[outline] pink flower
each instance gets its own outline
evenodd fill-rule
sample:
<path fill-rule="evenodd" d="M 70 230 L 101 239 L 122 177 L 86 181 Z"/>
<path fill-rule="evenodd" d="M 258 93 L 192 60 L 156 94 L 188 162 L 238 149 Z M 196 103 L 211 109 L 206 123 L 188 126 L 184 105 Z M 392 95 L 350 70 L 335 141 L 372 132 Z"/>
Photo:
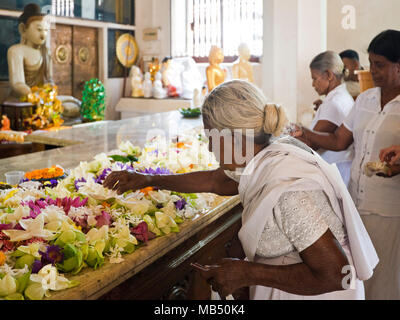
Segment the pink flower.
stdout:
<path fill-rule="evenodd" d="M 96 217 L 97 222 L 96 226 L 97 228 L 101 228 L 102 226 L 107 225 L 109 226 L 111 223 L 111 217 L 107 212 L 103 211 L 102 210 L 102 215 Z"/>
<path fill-rule="evenodd" d="M 145 243 L 147 243 L 149 239 L 150 240 L 153 239 L 157 236 L 155 234 L 148 230 L 148 226 L 146 222 L 140 222 L 136 227 L 132 228 L 130 228 L 131 233 L 135 236 L 136 239 Z"/>

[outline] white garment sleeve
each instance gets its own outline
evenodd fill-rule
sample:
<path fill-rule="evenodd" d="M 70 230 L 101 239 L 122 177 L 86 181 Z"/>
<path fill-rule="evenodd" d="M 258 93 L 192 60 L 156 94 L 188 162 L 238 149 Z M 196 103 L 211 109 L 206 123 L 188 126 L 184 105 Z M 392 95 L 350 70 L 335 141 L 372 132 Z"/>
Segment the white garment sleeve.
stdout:
<path fill-rule="evenodd" d="M 320 211 L 321 204 L 317 205 L 311 195 L 306 191 L 296 191 L 292 192 L 287 192 L 282 195 L 278 202 L 281 216 L 282 230 L 297 251 L 300 252 L 306 249 L 316 242 L 329 228 Z M 329 201 L 324 197 L 320 197 L 321 201 Z"/>
<path fill-rule="evenodd" d="M 325 102 L 320 106 L 321 110 L 320 112 L 318 121 L 323 120 L 329 121 L 337 126 L 340 126 L 345 118 L 343 112 L 340 111 L 340 106 L 334 101 L 328 101 L 326 102 Z"/>
<path fill-rule="evenodd" d="M 348 115 L 343 122 L 343 124 L 349 131 L 353 132 L 354 128 L 354 124 L 357 114 L 357 101 L 356 103 L 353 107 Z"/>

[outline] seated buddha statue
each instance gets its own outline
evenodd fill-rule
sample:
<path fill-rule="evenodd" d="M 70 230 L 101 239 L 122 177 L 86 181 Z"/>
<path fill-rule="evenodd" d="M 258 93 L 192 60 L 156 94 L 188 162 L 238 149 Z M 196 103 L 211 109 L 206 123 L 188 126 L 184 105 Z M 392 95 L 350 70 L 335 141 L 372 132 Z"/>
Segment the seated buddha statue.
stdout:
<path fill-rule="evenodd" d="M 9 70 L 10 84 L 12 91 L 10 97 L 6 100 L 17 100 L 31 93 L 31 87 L 38 86 L 48 83 L 53 84 L 51 70 L 51 58 L 46 44 L 47 36 L 49 29 L 49 24 L 42 13 L 39 6 L 33 3 L 25 6 L 24 11 L 18 20 L 18 29 L 21 36 L 21 41 L 8 49 L 7 57 Z"/>
<path fill-rule="evenodd" d="M 249 61 L 251 56 L 249 48 L 247 44 L 243 43 L 238 47 L 239 58 L 234 64 L 232 68 L 232 75 L 233 79 L 239 79 L 248 81 L 254 84 L 253 68 L 250 62 Z"/>
<path fill-rule="evenodd" d="M 224 82 L 226 77 L 226 71 L 221 68 L 220 65 L 224 60 L 224 57 L 222 49 L 216 46 L 212 46 L 209 55 L 209 60 L 210 64 L 207 68 L 206 71 L 207 81 L 209 92 L 210 92 L 216 87 Z"/>

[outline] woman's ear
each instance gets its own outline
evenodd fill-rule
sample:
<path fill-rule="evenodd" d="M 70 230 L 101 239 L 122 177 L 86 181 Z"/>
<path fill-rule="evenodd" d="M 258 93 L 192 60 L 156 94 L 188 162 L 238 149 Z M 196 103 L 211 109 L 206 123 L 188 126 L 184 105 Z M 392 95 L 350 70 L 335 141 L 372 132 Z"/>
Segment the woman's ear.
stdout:
<path fill-rule="evenodd" d="M 334 80 L 335 76 L 333 72 L 330 70 L 326 70 L 325 73 L 327 76 L 327 80 L 331 81 Z"/>

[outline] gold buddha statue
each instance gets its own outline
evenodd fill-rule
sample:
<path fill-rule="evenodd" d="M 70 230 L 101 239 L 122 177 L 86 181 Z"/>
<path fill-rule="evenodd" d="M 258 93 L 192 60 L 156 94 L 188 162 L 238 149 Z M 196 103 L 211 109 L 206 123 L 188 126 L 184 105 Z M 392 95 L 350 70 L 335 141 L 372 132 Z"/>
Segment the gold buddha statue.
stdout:
<path fill-rule="evenodd" d="M 46 44 L 47 36 L 49 29 L 49 24 L 44 14 L 42 14 L 39 6 L 33 3 L 25 6 L 24 11 L 18 20 L 19 23 L 18 28 L 21 38 L 20 43 L 14 45 L 9 48 L 7 55 L 9 71 L 10 85 L 12 90 L 11 95 L 7 100 L 19 100 L 19 98 L 27 96 L 31 91 L 31 87 L 40 86 L 47 83 L 53 84 L 51 70 L 51 58 Z"/>
<path fill-rule="evenodd" d="M 234 64 L 232 68 L 232 73 L 233 79 L 239 79 L 248 81 L 254 84 L 253 68 L 250 62 L 249 61 L 251 57 L 250 50 L 247 44 L 243 43 L 238 47 L 239 58 Z"/>
<path fill-rule="evenodd" d="M 209 55 L 209 59 L 210 65 L 206 68 L 207 83 L 209 91 L 210 92 L 216 87 L 224 82 L 226 77 L 226 71 L 225 71 L 220 67 L 220 63 L 224 62 L 224 57 L 222 49 L 216 46 L 212 46 Z"/>

